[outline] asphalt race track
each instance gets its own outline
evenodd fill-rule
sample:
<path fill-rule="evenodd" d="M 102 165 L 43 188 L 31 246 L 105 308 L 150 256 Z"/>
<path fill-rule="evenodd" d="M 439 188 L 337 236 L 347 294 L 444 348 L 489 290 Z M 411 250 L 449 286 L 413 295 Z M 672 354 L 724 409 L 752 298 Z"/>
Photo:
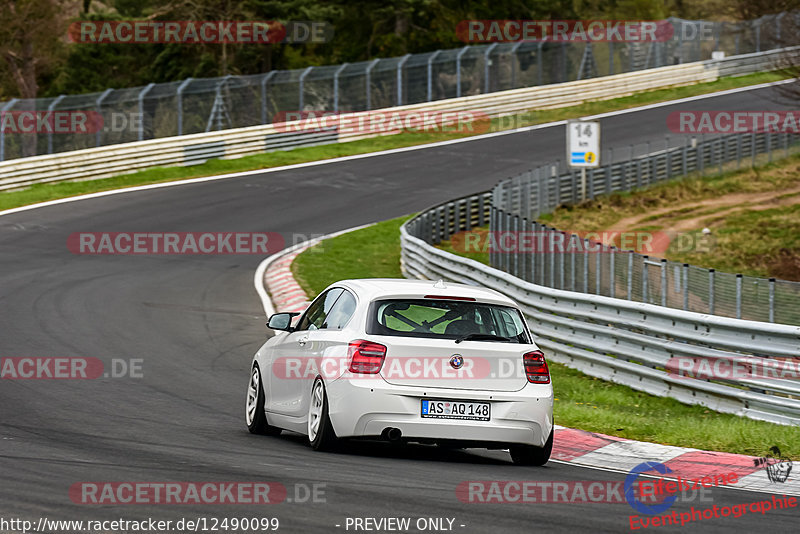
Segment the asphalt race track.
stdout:
<path fill-rule="evenodd" d="M 0 517 L 36 521 L 40 518 L 83 520 L 278 517 L 281 532 L 345 532 L 347 517 L 401 517 L 420 518 L 452 518 L 456 533 L 543 532 L 617 532 L 629 530 L 628 517 L 634 510 L 627 504 L 465 504 L 456 498 L 456 485 L 468 480 L 621 481 L 626 475 L 551 462 L 544 468 L 515 468 L 503 452 L 468 451 L 450 452 L 434 447 L 360 443 L 343 453 L 313 453 L 298 434 L 269 437 L 249 435 L 244 423 L 245 390 L 251 356 L 267 336 L 261 304 L 253 288 L 253 274 L 262 256 L 78 256 L 67 251 L 67 235 L 87 231 L 266 231 L 293 234 L 321 234 L 409 213 L 442 201 L 489 188 L 500 179 L 564 155 L 563 125 L 455 144 L 277 172 L 113 195 L 10 214 L 0 218 L 0 357 L 92 357 L 101 359 L 109 371 L 113 359 L 140 360 L 143 377 L 101 378 L 94 380 L 0 380 Z M 290 502 L 263 506 L 233 505 L 82 505 L 70 501 L 69 487 L 81 481 L 179 482 L 184 481 L 279 482 L 288 488 Z M 771 88 L 602 118 L 604 146 L 625 149 L 632 143 L 664 141 L 666 115 L 673 110 L 721 110 L 792 109 L 774 100 Z M 788 532 L 797 529 L 797 509 L 703 521 L 682 528 L 705 532 L 757 531 Z M 713 504 L 722 506 L 764 500 L 766 495 L 726 489 L 713 489 Z M 324 484 L 324 502 L 300 502 L 313 484 Z M 675 503 L 677 513 L 709 503 Z M 680 526 L 647 530 L 677 530 Z"/>

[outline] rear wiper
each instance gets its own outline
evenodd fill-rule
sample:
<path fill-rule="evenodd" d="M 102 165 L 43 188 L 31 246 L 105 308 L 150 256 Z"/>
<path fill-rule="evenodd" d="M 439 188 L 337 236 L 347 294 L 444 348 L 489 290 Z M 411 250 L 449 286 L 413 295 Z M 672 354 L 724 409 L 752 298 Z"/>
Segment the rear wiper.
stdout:
<path fill-rule="evenodd" d="M 462 336 L 456 339 L 455 342 L 457 344 L 463 341 L 472 340 L 480 340 L 503 341 L 511 341 L 512 338 L 482 333 L 471 333 Z"/>

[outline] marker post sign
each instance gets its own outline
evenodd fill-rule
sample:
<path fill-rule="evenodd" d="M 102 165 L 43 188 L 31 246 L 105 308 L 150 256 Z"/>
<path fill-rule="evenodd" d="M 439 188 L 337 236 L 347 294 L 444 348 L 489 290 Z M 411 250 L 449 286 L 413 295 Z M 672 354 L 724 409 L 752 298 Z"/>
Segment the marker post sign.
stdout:
<path fill-rule="evenodd" d="M 596 121 L 567 121 L 567 161 L 572 168 L 581 168 L 581 176 L 582 200 L 586 199 L 586 167 L 595 168 L 599 166 L 600 154 L 600 123 Z"/>

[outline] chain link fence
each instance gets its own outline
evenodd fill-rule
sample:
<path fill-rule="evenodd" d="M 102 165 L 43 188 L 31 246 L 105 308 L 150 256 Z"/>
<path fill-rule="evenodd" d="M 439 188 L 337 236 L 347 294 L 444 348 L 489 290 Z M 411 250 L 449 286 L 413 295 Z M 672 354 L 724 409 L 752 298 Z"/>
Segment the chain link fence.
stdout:
<path fill-rule="evenodd" d="M 716 50 L 732 55 L 771 50 L 785 46 L 786 40 L 799 25 L 796 14 L 782 14 L 740 23 L 707 22 L 670 19 L 675 31 L 670 41 L 642 43 L 576 43 L 530 42 L 498 43 L 338 65 L 272 72 L 257 75 L 194 79 L 79 95 L 69 95 L 31 100 L 17 99 L 0 103 L 0 114 L 62 112 L 90 113 L 103 119 L 94 121 L 96 127 L 59 133 L 36 131 L 27 133 L 17 124 L 4 122 L 0 130 L 0 161 L 101 146 L 271 123 L 280 113 L 300 111 L 363 111 L 532 86 L 545 85 L 709 59 Z"/>
<path fill-rule="evenodd" d="M 499 183 L 493 190 L 489 226 L 493 235 L 489 261 L 491 265 L 527 281 L 548 287 L 625 299 L 720 316 L 795 325 L 800 325 L 800 283 L 726 273 L 649 256 L 607 245 L 587 237 L 561 231 L 536 221 L 560 205 L 577 203 L 581 200 L 582 186 L 579 171 L 565 169 L 559 163 L 541 167 Z M 630 157 L 615 160 L 609 155 L 610 163 L 588 171 L 586 181 L 587 198 L 619 191 L 627 191 L 695 172 L 711 172 L 750 163 L 761 153 L 771 161 L 775 154 L 785 156 L 800 150 L 800 135 L 784 133 L 753 133 L 720 136 L 688 142 L 679 146 L 671 146 L 667 138 L 664 150 L 635 157 L 636 150 L 631 146 Z M 685 246 L 697 251 L 713 246 L 711 234 L 693 233 L 680 235 L 689 239 Z M 439 239 L 449 239 L 450 235 L 444 232 Z M 523 236 L 528 242 L 527 246 L 520 246 Z M 515 241 L 509 245 L 508 236 Z"/>

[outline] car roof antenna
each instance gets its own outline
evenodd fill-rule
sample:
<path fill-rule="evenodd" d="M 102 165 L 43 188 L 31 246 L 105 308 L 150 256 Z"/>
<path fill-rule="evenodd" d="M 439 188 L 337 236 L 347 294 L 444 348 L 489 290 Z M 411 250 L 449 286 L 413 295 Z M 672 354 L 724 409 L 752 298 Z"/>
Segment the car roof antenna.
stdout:
<path fill-rule="evenodd" d="M 447 289 L 447 287 L 442 279 L 439 279 L 434 285 L 433 287 L 437 289 Z"/>

